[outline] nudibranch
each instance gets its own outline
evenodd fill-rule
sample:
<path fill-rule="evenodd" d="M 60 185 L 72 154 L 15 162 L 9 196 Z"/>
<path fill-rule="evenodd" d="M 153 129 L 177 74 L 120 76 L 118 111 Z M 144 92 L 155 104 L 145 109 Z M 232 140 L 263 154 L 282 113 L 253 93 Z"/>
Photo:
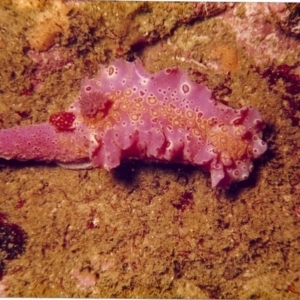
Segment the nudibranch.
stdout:
<path fill-rule="evenodd" d="M 231 183 L 246 180 L 253 167 L 252 161 L 262 155 L 267 150 L 267 144 L 261 139 L 264 126 L 260 113 L 250 105 L 239 109 L 233 109 L 213 99 L 211 91 L 206 86 L 192 82 L 189 78 L 187 72 L 174 68 L 169 68 L 154 74 L 147 73 L 139 60 L 130 62 L 120 59 L 107 66 L 100 65 L 100 73 L 92 79 L 83 79 L 78 97 L 68 110 L 51 115 L 48 122 L 35 125 L 0 130 L 0 157 L 7 159 L 48 161 L 54 161 L 65 168 L 103 168 L 111 170 L 119 166 L 122 160 L 133 159 L 191 164 L 210 172 L 213 187 L 228 187 Z"/>

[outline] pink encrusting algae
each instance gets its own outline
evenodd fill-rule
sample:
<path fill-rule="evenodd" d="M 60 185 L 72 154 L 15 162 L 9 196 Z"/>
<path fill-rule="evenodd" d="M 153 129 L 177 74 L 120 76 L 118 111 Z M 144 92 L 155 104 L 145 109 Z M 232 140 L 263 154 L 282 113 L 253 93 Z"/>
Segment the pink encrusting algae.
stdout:
<path fill-rule="evenodd" d="M 106 67 L 101 65 L 101 73 L 94 78 L 83 80 L 79 96 L 67 111 L 51 115 L 48 123 L 0 130 L 0 157 L 7 159 L 53 161 L 67 168 L 86 168 L 97 167 L 109 170 L 116 168 L 123 159 L 140 159 L 150 161 L 177 162 L 199 166 L 211 173 L 212 187 L 227 187 L 233 182 L 237 182 L 247 178 L 253 167 L 252 161 L 260 156 L 266 151 L 267 145 L 261 139 L 264 126 L 259 111 L 249 106 L 239 109 L 233 109 L 215 101 L 212 97 L 212 93 L 206 86 L 194 83 L 188 77 L 187 73 L 176 68 L 165 69 L 155 74 L 147 73 L 139 60 L 131 63 L 120 59 Z"/>

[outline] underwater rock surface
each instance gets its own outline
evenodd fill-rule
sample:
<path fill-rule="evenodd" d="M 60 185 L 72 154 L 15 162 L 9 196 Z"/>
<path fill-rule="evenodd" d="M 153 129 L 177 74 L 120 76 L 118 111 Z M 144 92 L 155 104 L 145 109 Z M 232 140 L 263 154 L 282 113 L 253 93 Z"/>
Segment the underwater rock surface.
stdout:
<path fill-rule="evenodd" d="M 0 4 L 0 22 L 3 29 L 0 33 L 1 76 L 0 129 L 46 122 L 50 115 L 67 110 L 79 92 L 81 79 L 97 76 L 99 64 L 108 65 L 118 59 L 132 61 L 140 59 L 147 73 L 155 73 L 171 67 L 186 71 L 193 82 L 207 86 L 217 102 L 238 110 L 245 106 L 254 106 L 266 124 L 263 137 L 269 148 L 262 157 L 255 161 L 253 171 L 247 180 L 232 185 L 228 191 L 211 189 L 209 175 L 196 167 L 173 164 L 126 162 L 111 173 L 101 169 L 75 171 L 44 164 L 1 160 L 0 179 L 0 212 L 9 215 L 9 224 L 16 224 L 27 233 L 26 246 L 16 258 L 5 262 L 0 287 L 0 296 L 112 297 L 275 298 L 296 299 L 300 295 L 299 273 L 300 171 L 299 152 L 300 146 L 299 119 L 299 40 L 297 34 L 297 6 L 265 4 L 146 3 L 79 1 L 14 1 Z M 43 26 L 50 20 L 55 20 L 57 26 Z M 264 53 L 260 57 L 256 50 Z"/>

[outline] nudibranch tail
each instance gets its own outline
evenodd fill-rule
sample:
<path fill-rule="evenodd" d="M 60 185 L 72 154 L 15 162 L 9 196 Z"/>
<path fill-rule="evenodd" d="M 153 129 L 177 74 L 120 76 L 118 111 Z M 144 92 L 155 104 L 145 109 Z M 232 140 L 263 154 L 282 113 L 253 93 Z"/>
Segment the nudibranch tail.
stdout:
<path fill-rule="evenodd" d="M 88 147 L 89 143 L 85 135 L 72 131 L 58 131 L 56 127 L 48 123 L 42 123 L 42 124 L 20 127 L 16 127 L 0 130 L 0 157 L 8 160 L 13 159 L 24 161 L 26 160 L 49 161 L 58 161 L 64 163 L 76 162 L 78 163 L 87 161 L 88 157 Z"/>

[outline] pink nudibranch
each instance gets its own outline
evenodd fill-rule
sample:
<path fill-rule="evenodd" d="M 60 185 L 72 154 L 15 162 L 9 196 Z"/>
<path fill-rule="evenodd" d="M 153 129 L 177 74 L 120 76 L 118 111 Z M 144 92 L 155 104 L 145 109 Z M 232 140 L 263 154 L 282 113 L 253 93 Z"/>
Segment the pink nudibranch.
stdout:
<path fill-rule="evenodd" d="M 124 159 L 139 159 L 149 161 L 175 162 L 200 166 L 211 173 L 212 187 L 228 187 L 231 183 L 246 180 L 253 167 L 252 161 L 262 155 L 267 150 L 267 145 L 262 139 L 263 122 L 260 113 L 255 109 L 249 106 L 238 109 L 233 109 L 215 101 L 212 97 L 212 93 L 206 86 L 192 82 L 186 72 L 175 68 L 163 70 L 155 74 L 150 74 L 145 71 L 140 61 L 128 62 L 120 59 L 107 66 L 100 65 L 101 71 L 94 79 L 83 79 L 79 95 L 67 111 L 51 115 L 48 123 L 0 130 L 0 157 L 7 159 L 49 161 L 56 161 L 59 165 L 69 168 L 86 168 L 97 167 L 109 170 L 116 168 Z"/>

